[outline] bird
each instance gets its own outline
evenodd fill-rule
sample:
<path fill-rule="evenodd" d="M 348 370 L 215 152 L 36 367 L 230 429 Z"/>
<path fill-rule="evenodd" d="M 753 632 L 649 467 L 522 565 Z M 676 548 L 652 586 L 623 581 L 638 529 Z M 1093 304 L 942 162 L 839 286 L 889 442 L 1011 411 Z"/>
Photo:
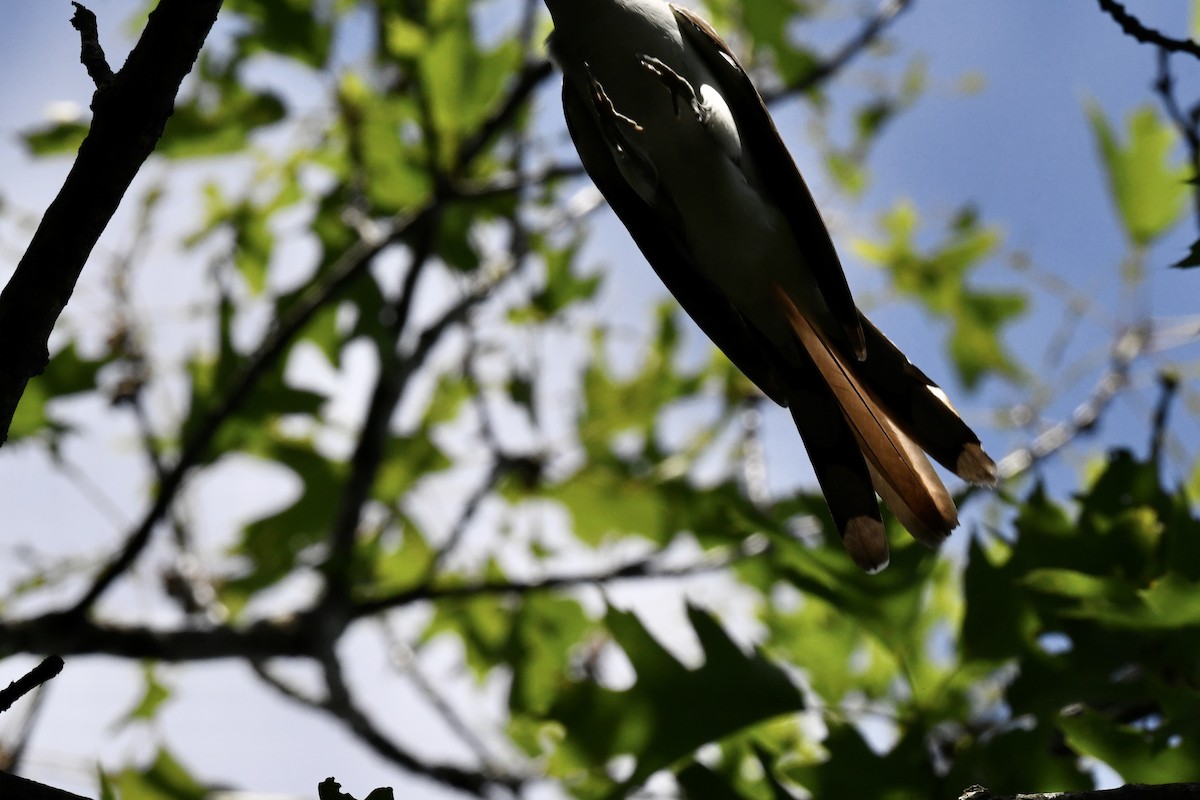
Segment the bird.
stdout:
<path fill-rule="evenodd" d="M 747 71 L 710 24 L 689 9 L 660 0 L 545 0 L 554 28 L 546 43 L 551 59 L 563 73 L 562 100 L 567 127 L 584 168 L 658 276 L 699 328 L 762 393 L 791 413 L 845 550 L 861 569 L 872 574 L 888 566 L 890 552 L 877 495 L 916 540 L 936 548 L 958 524 L 956 505 L 926 454 L 969 483 L 994 486 L 997 467 L 942 391 L 860 312 L 852 296 L 838 254 L 814 200 Z"/>

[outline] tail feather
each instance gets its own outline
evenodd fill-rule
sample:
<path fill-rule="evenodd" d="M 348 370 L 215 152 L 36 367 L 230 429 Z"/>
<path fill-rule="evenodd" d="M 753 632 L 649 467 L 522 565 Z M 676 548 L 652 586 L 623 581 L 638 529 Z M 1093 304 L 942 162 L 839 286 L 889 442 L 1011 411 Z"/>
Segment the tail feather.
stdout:
<path fill-rule="evenodd" d="M 976 484 L 995 485 L 997 475 L 995 462 L 983 451 L 978 438 L 957 413 L 942 390 L 919 369 L 881 332 L 864 316 L 860 315 L 866 343 L 867 359 L 855 364 L 855 370 L 874 399 L 887 410 L 889 416 L 917 445 L 949 470 L 965 480 Z"/>
<path fill-rule="evenodd" d="M 848 424 L 841 413 L 836 399 L 817 371 L 815 365 L 810 362 L 803 368 L 813 374 L 797 376 L 796 389 L 789 397 L 788 404 L 845 549 L 859 567 L 868 572 L 877 572 L 886 567 L 889 560 L 889 548 L 869 467 Z"/>
<path fill-rule="evenodd" d="M 864 386 L 854 367 L 827 342 L 796 307 L 783 290 L 777 288 L 776 295 L 804 351 L 814 364 L 824 384 L 828 387 L 865 460 L 874 488 L 915 537 L 930 545 L 938 543 L 957 525 L 957 514 L 952 498 L 917 444 L 894 423 L 888 412 Z M 872 354 L 868 342 L 868 361 Z"/>

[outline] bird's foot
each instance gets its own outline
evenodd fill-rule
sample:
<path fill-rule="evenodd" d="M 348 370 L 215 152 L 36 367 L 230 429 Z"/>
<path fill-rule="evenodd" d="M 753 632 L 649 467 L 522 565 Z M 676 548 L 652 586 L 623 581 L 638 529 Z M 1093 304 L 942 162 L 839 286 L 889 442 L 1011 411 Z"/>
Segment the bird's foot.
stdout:
<path fill-rule="evenodd" d="M 659 59 L 655 57 L 643 54 L 639 56 L 639 61 L 643 67 L 653 74 L 667 89 L 671 96 L 676 117 L 680 116 L 680 109 L 679 100 L 681 96 L 685 98 L 693 112 L 697 112 L 697 95 L 692 84 Z"/>
<path fill-rule="evenodd" d="M 590 87 L 591 101 L 603 128 L 606 138 L 612 139 L 611 134 L 615 135 L 618 140 L 624 140 L 624 135 L 618 129 L 618 122 L 635 132 L 639 132 L 643 130 L 642 126 L 636 121 L 617 111 L 602 85 L 592 74 L 589 66 L 585 62 L 584 66 L 587 71 Z"/>

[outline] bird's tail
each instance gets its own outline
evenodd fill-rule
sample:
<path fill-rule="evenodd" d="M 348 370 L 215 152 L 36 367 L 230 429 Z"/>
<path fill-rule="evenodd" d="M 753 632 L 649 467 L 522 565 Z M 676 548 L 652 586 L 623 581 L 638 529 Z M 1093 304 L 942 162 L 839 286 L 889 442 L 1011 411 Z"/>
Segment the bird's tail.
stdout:
<path fill-rule="evenodd" d="M 776 294 L 809 363 L 801 369 L 808 375 L 798 375 L 789 405 L 847 550 L 859 566 L 871 572 L 887 565 L 888 548 L 875 496 L 876 492 L 915 539 L 936 547 L 957 524 L 957 510 L 945 486 L 929 462 L 925 452 L 966 480 L 978 483 L 994 483 L 996 466 L 982 450 L 978 439 L 955 412 L 939 388 L 907 360 L 891 342 L 863 317 L 867 358 L 861 362 L 829 342 L 797 309 L 781 289 Z"/>

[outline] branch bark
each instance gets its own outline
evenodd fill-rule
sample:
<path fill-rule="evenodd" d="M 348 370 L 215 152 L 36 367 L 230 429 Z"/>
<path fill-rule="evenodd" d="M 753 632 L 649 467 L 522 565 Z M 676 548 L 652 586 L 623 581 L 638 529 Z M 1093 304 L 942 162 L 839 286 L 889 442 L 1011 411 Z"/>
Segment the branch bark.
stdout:
<path fill-rule="evenodd" d="M 1024 793 L 1013 795 L 997 795 L 980 786 L 970 787 L 960 795 L 959 800 L 1194 800 L 1200 796 L 1200 783 L 1177 783 L 1156 785 L 1130 784 L 1113 789 L 1071 792 Z"/>
<path fill-rule="evenodd" d="M 150 156 L 172 112 L 180 84 L 191 69 L 220 9 L 221 0 L 162 0 L 149 17 L 144 32 L 120 71 L 99 86 L 92 100 L 93 118 L 91 129 L 60 192 L 48 208 L 13 277 L 0 295 L 0 446 L 6 439 L 16 407 L 29 380 L 43 371 L 49 360 L 47 344 L 52 328 L 68 302 L 87 259 L 142 164 Z M 90 49 L 86 20 L 79 20 L 85 54 L 99 48 L 98 39 Z M 90 72 L 98 65 L 93 52 L 88 64 Z"/>

